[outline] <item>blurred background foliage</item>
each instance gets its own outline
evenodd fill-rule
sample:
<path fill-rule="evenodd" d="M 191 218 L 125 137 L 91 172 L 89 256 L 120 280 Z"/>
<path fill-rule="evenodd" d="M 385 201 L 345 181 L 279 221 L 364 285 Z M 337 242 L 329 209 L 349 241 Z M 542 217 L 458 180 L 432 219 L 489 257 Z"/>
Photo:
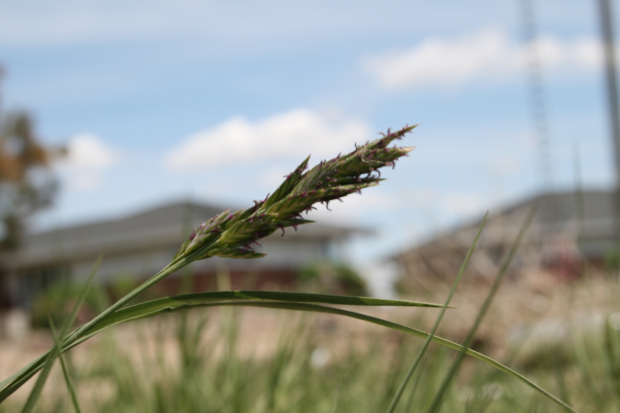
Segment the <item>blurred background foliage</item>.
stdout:
<path fill-rule="evenodd" d="M 15 249 L 19 244 L 19 240 L 25 229 L 25 220 L 42 209 L 51 205 L 57 190 L 57 181 L 51 171 L 51 159 L 63 154 L 63 149 L 50 149 L 43 146 L 37 134 L 34 120 L 31 114 L 24 110 L 7 110 L 2 107 L 2 98 L 0 94 L 0 249 Z M 2 79 L 2 70 L 0 66 L 0 83 Z"/>
<path fill-rule="evenodd" d="M 339 263 L 327 261 L 317 261 L 307 265 L 300 270 L 298 281 L 299 290 L 307 292 L 329 294 L 341 294 L 359 296 L 367 296 L 369 293 L 366 280 L 351 266 L 344 263 Z"/>

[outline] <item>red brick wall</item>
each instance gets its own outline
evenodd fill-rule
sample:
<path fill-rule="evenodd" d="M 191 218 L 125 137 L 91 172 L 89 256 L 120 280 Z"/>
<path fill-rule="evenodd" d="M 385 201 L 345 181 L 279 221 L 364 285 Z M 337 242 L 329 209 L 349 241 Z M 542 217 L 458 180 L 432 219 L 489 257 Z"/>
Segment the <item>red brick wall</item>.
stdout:
<path fill-rule="evenodd" d="M 233 270 L 229 271 L 228 277 L 231 290 L 289 290 L 294 289 L 297 277 L 295 269 L 264 269 L 255 271 L 247 271 Z M 192 277 L 191 288 L 193 292 L 213 291 L 218 289 L 217 273 L 213 271 L 194 274 Z M 163 280 L 157 285 L 158 295 L 172 295 L 182 293 L 184 280 L 182 276 L 180 277 L 170 277 Z"/>

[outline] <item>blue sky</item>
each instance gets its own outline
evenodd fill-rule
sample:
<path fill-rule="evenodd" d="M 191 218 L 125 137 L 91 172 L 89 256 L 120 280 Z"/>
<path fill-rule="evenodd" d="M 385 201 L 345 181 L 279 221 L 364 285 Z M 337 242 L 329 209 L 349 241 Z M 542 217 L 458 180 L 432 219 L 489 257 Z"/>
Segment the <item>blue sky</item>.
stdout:
<path fill-rule="evenodd" d="M 39 135 L 48 145 L 68 144 L 70 157 L 54 166 L 62 185 L 56 205 L 37 219 L 35 227 L 42 228 L 126 214 L 154 204 L 187 198 L 241 208 L 274 190 L 281 178 L 312 152 L 314 163 L 376 136 L 378 131 L 421 123 L 405 144 L 418 146 L 409 158 L 403 159 L 380 187 L 352 196 L 329 213 L 318 211 L 316 220 L 344 222 L 377 229 L 377 237 L 357 240 L 350 247 L 349 256 L 365 261 L 376 260 L 441 230 L 540 190 L 539 166 L 526 93 L 518 1 L 319 1 L 307 2 L 273 1 L 4 1 L 0 6 L 0 62 L 6 71 L 2 86 L 3 108 L 26 108 L 36 117 Z M 609 142 L 595 2 L 542 0 L 535 2 L 540 35 L 537 45 L 543 63 L 555 189 L 573 187 L 573 156 L 578 146 L 585 185 L 605 188 L 612 184 L 612 158 Z"/>

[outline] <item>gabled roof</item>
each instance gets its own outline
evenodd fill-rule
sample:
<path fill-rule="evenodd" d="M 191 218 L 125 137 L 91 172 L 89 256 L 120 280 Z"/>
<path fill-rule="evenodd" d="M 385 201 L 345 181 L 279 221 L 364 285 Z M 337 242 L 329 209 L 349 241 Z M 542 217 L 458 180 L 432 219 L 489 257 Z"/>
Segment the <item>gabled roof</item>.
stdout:
<path fill-rule="evenodd" d="M 509 207 L 501 209 L 493 215 L 506 214 L 510 214 L 518 209 L 528 208 L 535 204 L 542 213 L 536 215 L 535 221 L 544 222 L 548 224 L 564 223 L 576 219 L 582 214 L 584 220 L 588 221 L 614 218 L 614 199 L 615 193 L 611 191 L 597 190 L 587 190 L 580 192 L 568 191 L 544 193 L 528 198 Z"/>
<path fill-rule="evenodd" d="M 602 253 L 614 236 L 615 226 L 615 192 L 602 190 L 585 190 L 581 192 L 568 191 L 544 193 L 529 197 L 508 206 L 498 208 L 489 215 L 488 222 L 478 245 L 482 246 L 490 241 L 495 242 L 493 232 L 501 232 L 504 237 L 507 233 L 516 235 L 523 222 L 524 217 L 533 206 L 537 205 L 537 211 L 530 226 L 529 232 L 536 231 L 544 236 L 560 232 L 570 232 L 575 238 L 579 237 L 579 243 L 584 253 L 596 255 Z M 388 258 L 396 259 L 425 246 L 449 239 L 463 238 L 464 245 L 470 245 L 480 224 L 482 216 L 449 230 L 440 232 L 415 245 Z M 494 228 L 494 223 L 502 223 Z M 514 235 L 507 238 L 513 240 Z"/>
<path fill-rule="evenodd" d="M 53 257 L 62 257 L 66 259 L 89 256 L 96 256 L 105 250 L 106 255 L 127 254 L 138 251 L 166 248 L 174 249 L 179 247 L 193 229 L 226 209 L 215 206 L 190 202 L 175 202 L 119 218 L 59 228 L 43 232 L 29 234 L 24 238 L 21 249 L 2 256 L 1 260 L 7 268 L 13 268 L 47 262 Z M 319 241 L 340 240 L 355 233 L 370 233 L 368 229 L 313 223 L 301 226 L 295 236 L 289 236 L 293 231 L 287 231 L 287 242 L 305 241 L 315 240 Z"/>

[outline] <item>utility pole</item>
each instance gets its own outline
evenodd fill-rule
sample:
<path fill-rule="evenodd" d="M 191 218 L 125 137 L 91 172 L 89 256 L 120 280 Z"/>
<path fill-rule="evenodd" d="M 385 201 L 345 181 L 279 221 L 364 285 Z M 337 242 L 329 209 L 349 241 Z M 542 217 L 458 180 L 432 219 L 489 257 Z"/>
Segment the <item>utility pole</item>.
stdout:
<path fill-rule="evenodd" d="M 615 186 L 615 218 L 616 222 L 615 229 L 616 247 L 620 247 L 620 126 L 618 92 L 614 44 L 613 21 L 610 0 L 599 0 L 599 5 L 601 32 L 603 41 L 605 60 L 605 68 L 610 128 L 612 133 L 616 177 Z"/>

